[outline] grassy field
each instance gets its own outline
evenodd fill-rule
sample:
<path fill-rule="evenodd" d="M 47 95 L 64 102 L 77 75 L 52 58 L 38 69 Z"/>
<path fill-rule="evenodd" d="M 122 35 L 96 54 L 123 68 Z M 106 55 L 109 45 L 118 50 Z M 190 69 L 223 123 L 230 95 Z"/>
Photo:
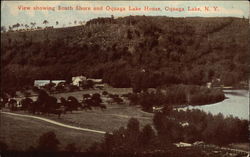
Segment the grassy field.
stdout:
<path fill-rule="evenodd" d="M 69 96 L 73 96 L 77 98 L 78 100 L 82 100 L 83 93 L 84 94 L 90 94 L 97 93 L 102 94 L 103 91 L 107 91 L 108 93 L 121 95 L 123 94 L 132 93 L 132 88 L 114 88 L 109 86 L 105 84 L 105 88 L 101 90 L 102 89 L 89 89 L 73 92 L 62 93 L 52 94 L 54 96 L 58 98 L 62 97 L 67 98 Z"/>
<path fill-rule="evenodd" d="M 126 126 L 128 120 L 132 117 L 136 118 L 140 121 L 141 125 L 142 126 L 148 124 L 152 124 L 152 120 L 153 114 L 144 112 L 138 107 L 134 106 L 129 106 L 127 102 L 123 104 L 114 104 L 116 103 L 111 104 L 105 103 L 105 97 L 107 100 L 107 97 L 103 96 L 102 95 L 102 100 L 103 98 L 104 102 L 107 107 L 107 109 L 102 111 L 98 108 L 95 108 L 91 111 L 75 111 L 72 113 L 68 113 L 62 116 L 62 118 L 58 119 L 57 116 L 50 116 L 49 118 L 69 124 L 75 125 L 88 128 L 93 129 L 104 131 L 108 131 L 109 132 L 119 128 L 122 126 Z M 82 95 L 87 93 L 91 94 L 95 93 L 99 93 L 101 94 L 104 90 L 110 93 L 114 94 L 118 94 L 120 95 L 125 94 L 131 92 L 130 88 L 106 88 L 103 90 L 90 90 L 80 91 L 68 93 L 64 93 L 54 94 L 53 96 L 58 97 L 56 98 L 64 97 L 73 96 L 77 98 L 78 100 L 82 100 Z"/>
<path fill-rule="evenodd" d="M 30 119 L 29 118 L 17 117 L 12 116 L 0 113 L 1 120 L 0 133 L 1 131 L 0 137 L 0 141 L 1 141 L 7 144 L 10 150 L 19 150 L 19 151 L 28 149 L 31 146 L 36 146 L 38 138 L 44 133 L 49 131 L 53 131 L 56 133 L 57 137 L 61 143 L 60 146 L 61 151 L 67 144 L 71 143 L 75 143 L 78 148 L 82 151 L 83 151 L 88 147 L 94 142 L 100 141 L 103 137 L 103 135 L 102 134 L 98 134 L 80 131 L 65 128 L 53 125 L 42 121 Z"/>
<path fill-rule="evenodd" d="M 68 113 L 59 118 L 56 115 L 44 116 L 43 117 L 68 124 L 75 126 L 80 126 L 80 127 L 109 132 L 110 132 L 123 126 L 126 126 L 129 119 L 133 117 L 138 119 L 140 121 L 141 127 L 142 127 L 147 124 L 152 124 L 152 119 L 153 115 L 152 114 L 148 114 L 143 112 L 139 109 L 135 107 L 131 107 L 114 105 L 111 108 L 110 104 L 107 109 L 107 110 L 103 111 L 99 109 L 94 109 L 91 111 L 73 111 L 73 113 Z"/>
<path fill-rule="evenodd" d="M 62 148 L 69 143 L 75 143 L 83 150 L 96 141 L 100 141 L 102 139 L 103 135 L 92 133 L 67 129 L 40 121 L 26 118 L 14 117 L 9 115 L 5 115 L 1 114 L 1 126 L 0 130 L 1 134 L 0 136 L 0 140 L 5 142 L 13 149 L 19 150 L 23 150 L 32 145 L 36 144 L 36 141 L 41 134 L 47 131 L 53 131 L 57 134 L 59 139 L 62 143 Z M 93 110 L 89 111 L 73 111 L 73 113 L 68 112 L 67 114 L 63 114 L 60 119 L 55 115 L 36 115 L 38 116 L 50 119 L 67 124 L 74 126 L 79 126 L 79 127 L 108 132 L 110 132 L 121 127 L 126 127 L 128 120 L 132 117 L 137 118 L 140 122 L 141 128 L 147 124 L 152 124 L 153 114 L 144 112 L 138 107 L 134 106 L 130 106 L 126 103 L 120 105 L 115 103 L 111 104 L 107 104 L 107 109 L 103 111 L 98 108 L 94 108 Z M 52 95 L 58 98 L 63 97 L 73 96 L 80 100 L 82 99 L 82 95 L 88 93 L 102 93 L 103 90 L 88 90 L 80 91 L 68 93 L 61 93 Z M 130 92 L 130 89 L 122 89 L 108 88 L 110 89 L 104 89 L 110 93 L 123 94 Z M 19 111 L 16 113 L 28 114 L 27 112 L 23 111 Z"/>

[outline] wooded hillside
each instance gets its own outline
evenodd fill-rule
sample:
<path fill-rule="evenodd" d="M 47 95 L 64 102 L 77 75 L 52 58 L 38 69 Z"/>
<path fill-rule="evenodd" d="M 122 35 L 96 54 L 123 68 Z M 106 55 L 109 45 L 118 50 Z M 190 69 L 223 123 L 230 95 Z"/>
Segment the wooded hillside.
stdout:
<path fill-rule="evenodd" d="M 21 32 L 11 32 L 3 33 L 1 37 L 1 58 L 2 64 L 1 68 L 2 83 L 5 88 L 19 88 L 33 84 L 33 80 L 38 79 L 66 79 L 70 80 L 72 76 L 85 75 L 95 78 L 103 78 L 104 81 L 115 87 L 129 87 L 140 82 L 146 84 L 147 87 L 155 87 L 168 84 L 190 84 L 203 85 L 215 78 L 220 78 L 224 85 L 234 85 L 240 82 L 248 79 L 249 58 L 248 47 L 249 23 L 247 19 L 233 18 L 202 18 L 198 17 L 190 18 L 181 18 L 137 16 L 130 16 L 121 18 L 99 18 L 90 20 L 84 26 L 80 26 L 64 28 L 58 28 Z"/>

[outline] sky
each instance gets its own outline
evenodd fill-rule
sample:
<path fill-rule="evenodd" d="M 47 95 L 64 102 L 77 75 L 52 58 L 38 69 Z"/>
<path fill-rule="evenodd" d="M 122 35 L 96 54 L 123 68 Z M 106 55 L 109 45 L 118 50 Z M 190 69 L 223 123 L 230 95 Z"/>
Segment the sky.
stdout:
<path fill-rule="evenodd" d="M 1 1 L 1 26 L 6 26 L 13 25 L 17 23 L 24 24 L 30 24 L 31 22 L 35 22 L 37 26 L 43 26 L 43 21 L 45 20 L 49 21 L 48 26 L 52 25 L 56 27 L 73 26 L 75 21 L 87 21 L 94 18 L 101 17 L 111 17 L 112 14 L 115 18 L 120 17 L 132 15 L 160 16 L 179 17 L 193 17 L 197 16 L 204 17 L 241 17 L 249 18 L 249 1 Z M 55 10 L 34 10 L 35 6 L 42 7 L 48 7 L 55 8 Z M 144 9 L 145 5 L 151 8 L 160 8 L 160 11 L 145 11 Z M 88 7 L 92 10 L 76 10 L 76 6 L 84 7 Z M 74 10 L 58 10 L 58 6 L 67 8 L 71 6 Z M 196 11 L 188 11 L 188 7 L 191 8 L 199 8 L 202 10 Z M 129 10 L 129 7 L 133 8 L 135 7 L 142 9 L 139 11 L 133 11 Z M 103 7 L 103 10 L 99 11 L 93 11 L 94 7 Z M 31 10 L 23 10 L 18 8 L 23 7 L 31 7 Z M 205 7 L 209 7 L 209 11 L 205 11 Z M 56 26 L 55 26 L 57 20 L 60 23 Z M 170 11 L 170 8 L 174 9 L 176 11 Z M 216 10 L 213 9 L 216 7 Z M 109 8 L 113 8 L 112 10 Z M 182 7 L 184 10 L 183 12 Z"/>

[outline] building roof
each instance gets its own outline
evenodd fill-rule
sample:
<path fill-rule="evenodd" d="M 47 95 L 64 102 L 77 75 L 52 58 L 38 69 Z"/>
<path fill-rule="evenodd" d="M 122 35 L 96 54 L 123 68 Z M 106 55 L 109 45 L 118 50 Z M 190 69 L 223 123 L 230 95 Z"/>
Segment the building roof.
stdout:
<path fill-rule="evenodd" d="M 102 81 L 102 79 L 94 79 L 90 78 L 86 80 L 90 80 L 94 82 L 95 83 L 101 83 Z"/>
<path fill-rule="evenodd" d="M 49 81 L 51 80 L 35 80 L 34 82 L 34 86 L 43 86 L 51 82 Z"/>
<path fill-rule="evenodd" d="M 74 76 L 76 77 L 72 77 L 72 81 L 74 82 L 75 81 L 82 80 L 86 80 L 88 78 L 84 76 Z"/>

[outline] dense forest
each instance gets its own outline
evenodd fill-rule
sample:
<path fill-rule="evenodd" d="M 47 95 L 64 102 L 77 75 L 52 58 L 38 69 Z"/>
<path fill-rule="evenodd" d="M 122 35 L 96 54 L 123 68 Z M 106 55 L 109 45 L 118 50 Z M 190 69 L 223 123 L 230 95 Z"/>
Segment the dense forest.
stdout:
<path fill-rule="evenodd" d="M 33 81 L 37 79 L 62 79 L 71 80 L 71 76 L 84 75 L 95 78 L 101 78 L 107 83 L 115 87 L 126 87 L 141 86 L 141 88 L 147 88 L 175 84 L 198 85 L 205 85 L 206 83 L 219 78 L 224 85 L 237 85 L 239 82 L 248 80 L 249 57 L 248 48 L 248 19 L 225 17 L 227 18 L 202 18 L 198 17 L 190 18 L 181 18 L 138 16 L 130 16 L 115 19 L 113 16 L 110 18 L 98 18 L 88 21 L 85 25 L 65 28 L 56 28 L 22 32 L 18 31 L 1 33 L 1 73 L 2 84 L 5 89 L 9 89 L 13 88 L 18 89 L 33 85 Z"/>

